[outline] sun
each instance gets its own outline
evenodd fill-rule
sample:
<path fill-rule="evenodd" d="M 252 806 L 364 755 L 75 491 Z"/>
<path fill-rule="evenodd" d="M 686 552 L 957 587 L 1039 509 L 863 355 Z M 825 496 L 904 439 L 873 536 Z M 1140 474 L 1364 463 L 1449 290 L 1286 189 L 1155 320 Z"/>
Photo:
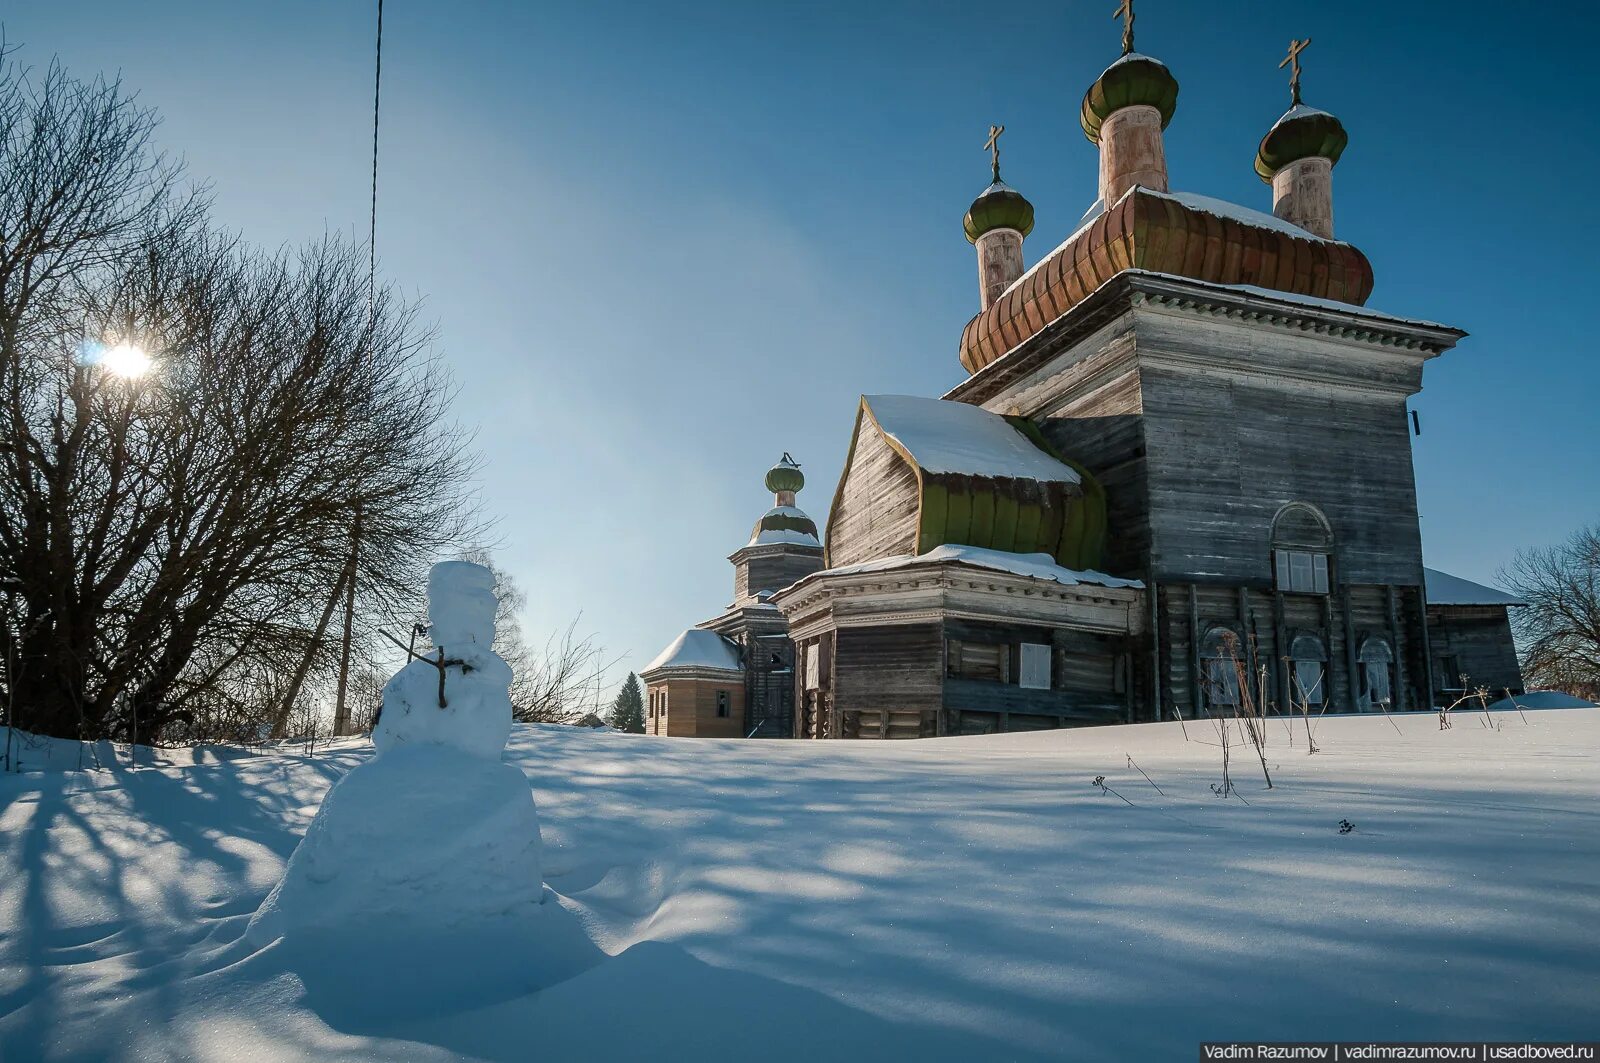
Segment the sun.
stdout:
<path fill-rule="evenodd" d="M 152 360 L 146 352 L 134 344 L 125 342 L 103 350 L 99 363 L 109 372 L 120 377 L 131 379 L 143 376 L 152 367 Z"/>

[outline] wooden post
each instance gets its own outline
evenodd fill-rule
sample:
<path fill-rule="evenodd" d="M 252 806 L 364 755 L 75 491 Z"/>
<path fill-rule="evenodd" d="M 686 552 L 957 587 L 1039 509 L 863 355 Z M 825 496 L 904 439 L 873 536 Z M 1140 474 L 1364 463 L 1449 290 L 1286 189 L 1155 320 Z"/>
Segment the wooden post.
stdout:
<path fill-rule="evenodd" d="M 1394 670 L 1391 694 L 1393 708 L 1403 708 L 1410 707 L 1402 702 L 1403 693 L 1407 688 L 1404 655 L 1400 639 L 1397 615 L 1397 594 L 1395 585 L 1385 585 L 1388 630 Z"/>
<path fill-rule="evenodd" d="M 1149 621 L 1151 696 L 1154 712 L 1154 720 L 1159 723 L 1162 719 L 1162 682 L 1159 595 L 1159 587 L 1152 574 L 1147 583 L 1147 593 L 1149 597 Z"/>
<path fill-rule="evenodd" d="M 1350 588 L 1344 585 L 1341 589 L 1341 606 L 1342 610 L 1347 671 L 1348 690 L 1347 694 L 1350 711 L 1359 711 L 1360 681 L 1358 667 L 1350 600 Z"/>
<path fill-rule="evenodd" d="M 1418 614 L 1421 631 L 1424 681 L 1421 685 L 1427 700 L 1422 708 L 1430 710 L 1436 707 L 1436 692 L 1434 688 L 1434 663 L 1431 648 L 1431 634 L 1429 630 L 1425 581 L 1418 583 Z"/>
<path fill-rule="evenodd" d="M 357 501 L 355 505 L 351 536 L 350 554 L 345 572 L 346 592 L 340 663 L 336 692 L 336 701 L 333 734 L 338 737 L 350 733 L 350 712 L 347 703 L 347 692 L 353 632 L 353 621 L 362 519 L 361 503 Z"/>
<path fill-rule="evenodd" d="M 1257 682 L 1260 675 L 1258 664 L 1258 648 L 1254 639 L 1253 622 L 1248 597 L 1248 588 L 1240 584 L 1237 590 L 1238 614 L 1243 639 L 1249 678 L 1252 683 Z M 1261 703 L 1259 707 L 1261 716 L 1267 715 L 1266 699 L 1268 695 L 1263 687 L 1257 691 L 1257 696 Z"/>
<path fill-rule="evenodd" d="M 1273 605 L 1275 648 L 1274 666 L 1277 675 L 1280 704 L 1292 707 L 1291 669 L 1286 659 L 1292 655 L 1292 649 L 1288 644 L 1288 638 L 1285 617 L 1284 597 L 1281 591 L 1275 587 L 1273 591 Z"/>
<path fill-rule="evenodd" d="M 1191 583 L 1188 588 L 1189 656 L 1192 714 L 1197 717 L 1201 715 L 1203 708 L 1201 677 L 1197 589 L 1195 584 Z"/>

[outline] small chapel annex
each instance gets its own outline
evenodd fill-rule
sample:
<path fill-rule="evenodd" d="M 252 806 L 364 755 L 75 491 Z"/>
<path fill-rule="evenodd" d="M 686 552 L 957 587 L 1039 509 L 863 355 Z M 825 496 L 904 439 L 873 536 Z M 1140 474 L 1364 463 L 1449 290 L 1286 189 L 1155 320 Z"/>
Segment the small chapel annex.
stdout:
<path fill-rule="evenodd" d="M 1466 335 L 1461 329 L 1366 308 L 1375 275 L 1364 253 L 1335 236 L 1332 174 L 1349 140 L 1340 119 L 1300 100 L 1300 50 L 1292 45 L 1291 107 L 1261 139 L 1253 170 L 1271 189 L 1271 213 L 1170 189 L 1162 134 L 1176 112 L 1179 83 L 1164 63 L 1134 51 L 1129 18 L 1122 55 L 1084 93 L 1079 124 L 1099 155 L 1099 197 L 1061 244 L 1024 269 L 1024 242 L 1035 224 L 1032 203 L 1000 180 L 998 128 L 991 130 L 992 181 L 967 210 L 963 228 L 977 255 L 980 305 L 956 345 L 967 378 L 940 398 L 864 395 L 822 537 L 794 504 L 786 457 L 767 478 L 778 502 L 735 555 L 735 599 L 728 612 L 679 637 L 645 672 L 652 734 L 780 734 L 816 738 L 911 738 L 1182 718 L 1237 710 L 1241 675 L 1270 712 L 1423 709 L 1462 689 L 1522 691 L 1504 594 L 1423 567 L 1407 400 L 1421 389 L 1423 368 Z"/>

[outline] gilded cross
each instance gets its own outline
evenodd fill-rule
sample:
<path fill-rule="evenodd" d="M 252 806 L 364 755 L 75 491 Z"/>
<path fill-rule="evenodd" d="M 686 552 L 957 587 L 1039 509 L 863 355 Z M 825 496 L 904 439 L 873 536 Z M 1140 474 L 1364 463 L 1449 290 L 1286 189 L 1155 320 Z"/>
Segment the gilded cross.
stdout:
<path fill-rule="evenodd" d="M 1311 37 L 1301 40 L 1292 39 L 1287 56 L 1279 64 L 1279 68 L 1291 67 L 1291 85 L 1292 105 L 1301 105 L 1301 91 L 1300 86 L 1301 68 L 1299 55 L 1311 42 Z"/>
<path fill-rule="evenodd" d="M 1122 51 L 1125 56 L 1133 51 L 1134 33 L 1133 29 L 1135 17 L 1133 9 L 1133 0 L 1121 0 L 1119 7 L 1113 12 L 1113 18 L 1121 18 L 1124 22 L 1122 45 Z"/>
<path fill-rule="evenodd" d="M 1002 125 L 991 125 L 989 129 L 989 135 L 984 147 L 992 153 L 992 180 L 997 183 L 1000 179 L 999 160 L 999 138 L 1006 128 Z"/>

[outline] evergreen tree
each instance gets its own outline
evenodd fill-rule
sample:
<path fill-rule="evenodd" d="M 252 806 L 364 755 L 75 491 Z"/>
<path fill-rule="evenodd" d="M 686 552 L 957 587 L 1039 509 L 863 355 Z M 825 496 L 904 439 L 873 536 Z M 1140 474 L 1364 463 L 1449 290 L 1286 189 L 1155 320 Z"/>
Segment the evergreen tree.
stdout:
<path fill-rule="evenodd" d="M 631 671 L 614 701 L 610 713 L 610 723 L 612 727 L 628 733 L 643 734 L 645 730 L 643 697 L 637 676 Z"/>

